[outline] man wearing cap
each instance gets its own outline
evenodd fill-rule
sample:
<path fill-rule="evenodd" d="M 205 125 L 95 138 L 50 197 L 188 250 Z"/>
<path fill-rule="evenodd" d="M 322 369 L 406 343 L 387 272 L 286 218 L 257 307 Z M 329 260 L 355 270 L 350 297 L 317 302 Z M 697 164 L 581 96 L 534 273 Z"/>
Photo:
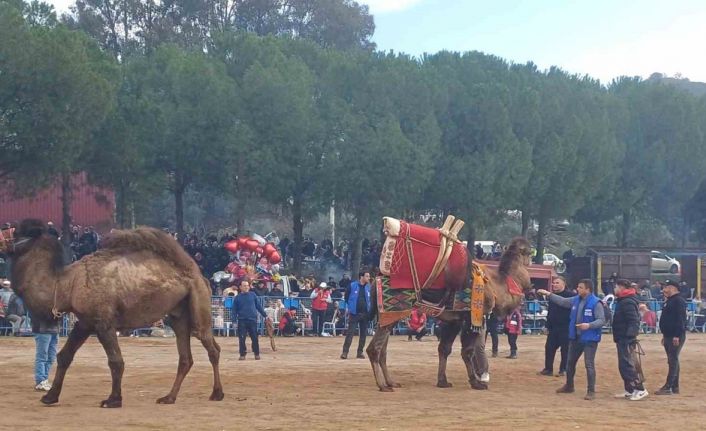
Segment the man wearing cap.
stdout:
<path fill-rule="evenodd" d="M 314 289 L 310 296 L 313 299 L 312 303 L 313 325 L 315 336 L 323 336 L 323 326 L 328 305 L 332 302 L 330 289 L 326 282 L 321 282 L 318 287 Z"/>
<path fill-rule="evenodd" d="M 668 280 L 663 287 L 662 291 L 666 299 L 659 322 L 660 330 L 663 336 L 662 341 L 667 357 L 669 369 L 665 385 L 656 392 L 657 395 L 670 395 L 679 393 L 679 376 L 680 372 L 679 355 L 685 341 L 687 319 L 686 310 L 686 302 L 683 297 L 679 294 L 679 286 L 677 282 Z"/>
<path fill-rule="evenodd" d="M 645 388 L 635 365 L 632 353 L 640 327 L 639 301 L 637 297 L 636 284 L 624 279 L 618 279 L 615 283 L 616 304 L 612 322 L 612 328 L 613 338 L 617 348 L 619 372 L 624 383 L 625 392 L 615 396 L 633 401 L 638 401 L 648 396 L 648 392 Z"/>

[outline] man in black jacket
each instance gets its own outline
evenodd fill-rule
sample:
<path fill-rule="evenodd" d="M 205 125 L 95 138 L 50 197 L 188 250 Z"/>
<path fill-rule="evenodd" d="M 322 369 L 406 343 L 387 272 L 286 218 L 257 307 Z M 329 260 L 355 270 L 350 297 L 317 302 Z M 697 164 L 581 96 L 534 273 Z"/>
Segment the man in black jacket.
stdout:
<path fill-rule="evenodd" d="M 553 365 L 557 349 L 560 349 L 560 362 L 558 376 L 564 376 L 566 371 L 568 355 L 569 335 L 570 309 L 564 308 L 555 303 L 549 302 L 546 326 L 548 333 L 545 345 L 545 367 L 537 374 L 549 376 L 553 376 Z M 553 293 L 565 298 L 569 298 L 575 296 L 575 292 L 571 291 L 566 288 L 566 281 L 563 277 L 559 276 L 553 279 L 551 286 Z"/>
<path fill-rule="evenodd" d="M 685 342 L 686 326 L 687 321 L 686 310 L 686 302 L 680 294 L 678 284 L 673 281 L 667 281 L 662 290 L 663 294 L 667 298 L 659 322 L 660 330 L 663 336 L 662 342 L 667 356 L 669 369 L 667 379 L 665 385 L 656 392 L 657 395 L 670 395 L 679 393 L 679 375 L 680 371 L 679 356 L 681 350 Z"/>
<path fill-rule="evenodd" d="M 639 303 L 636 290 L 627 279 L 618 279 L 615 283 L 616 304 L 612 324 L 613 338 L 617 348 L 619 371 L 624 383 L 625 392 L 616 396 L 635 401 L 645 398 L 648 394 L 638 373 L 635 364 L 635 359 L 633 353 L 640 325 Z"/>

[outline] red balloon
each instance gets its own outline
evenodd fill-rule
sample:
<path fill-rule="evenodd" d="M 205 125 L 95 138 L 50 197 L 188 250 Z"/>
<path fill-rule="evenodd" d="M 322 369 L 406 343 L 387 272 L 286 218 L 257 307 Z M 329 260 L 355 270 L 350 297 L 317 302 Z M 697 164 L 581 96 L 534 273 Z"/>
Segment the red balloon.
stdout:
<path fill-rule="evenodd" d="M 276 251 L 275 251 L 269 256 L 269 260 L 271 264 L 276 264 L 280 263 L 282 259 L 281 258 L 280 254 Z"/>
<path fill-rule="evenodd" d="M 238 241 L 236 240 L 231 240 L 224 244 L 224 248 L 231 253 L 236 253 L 239 247 Z"/>
<path fill-rule="evenodd" d="M 245 242 L 245 248 L 246 248 L 251 251 L 255 251 L 259 246 L 259 242 L 257 240 L 249 238 Z"/>
<path fill-rule="evenodd" d="M 263 255 L 264 250 L 263 249 L 263 248 L 258 246 L 255 250 L 255 252 L 259 255 Z"/>
<path fill-rule="evenodd" d="M 272 243 L 268 243 L 263 246 L 264 254 L 267 257 L 269 257 L 276 249 L 275 245 Z"/>
<path fill-rule="evenodd" d="M 247 237 L 239 237 L 238 239 L 237 237 L 237 242 L 240 248 L 246 247 L 245 246 L 248 239 Z"/>

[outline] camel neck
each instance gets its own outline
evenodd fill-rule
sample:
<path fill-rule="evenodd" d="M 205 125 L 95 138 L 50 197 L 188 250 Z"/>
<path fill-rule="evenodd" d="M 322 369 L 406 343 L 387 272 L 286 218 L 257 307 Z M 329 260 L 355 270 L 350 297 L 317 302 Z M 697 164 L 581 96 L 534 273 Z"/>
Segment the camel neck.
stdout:
<path fill-rule="evenodd" d="M 29 251 L 18 258 L 12 261 L 11 273 L 16 290 L 33 316 L 40 317 L 47 319 L 53 318 L 51 310 L 54 305 L 55 291 L 60 274 L 52 264 L 53 260 L 51 254 L 46 250 L 37 248 Z M 57 299 L 64 299 L 61 291 L 57 293 Z"/>

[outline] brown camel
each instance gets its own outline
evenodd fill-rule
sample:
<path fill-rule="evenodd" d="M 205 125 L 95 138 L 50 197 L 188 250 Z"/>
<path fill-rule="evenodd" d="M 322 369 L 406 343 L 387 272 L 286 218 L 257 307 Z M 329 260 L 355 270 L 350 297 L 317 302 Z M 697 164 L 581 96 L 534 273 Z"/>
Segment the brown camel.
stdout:
<path fill-rule="evenodd" d="M 210 288 L 197 266 L 174 239 L 157 229 L 145 228 L 112 232 L 102 243 L 102 249 L 68 266 L 63 265 L 61 245 L 56 238 L 46 233 L 46 226 L 41 221 L 28 219 L 22 222 L 13 241 L 0 241 L 0 249 L 6 249 L 13 261 L 12 270 L 13 286 L 31 312 L 33 319 L 54 320 L 59 313 L 74 313 L 78 319 L 57 357 L 57 369 L 51 390 L 40 399 L 46 405 L 58 402 L 66 372 L 76 352 L 91 334 L 96 334 L 107 355 L 112 379 L 112 390 L 108 398 L 100 403 L 101 407 L 122 407 L 121 383 L 124 363 L 118 343 L 117 332 L 147 326 L 168 315 L 176 336 L 179 358 L 176 378 L 171 390 L 166 396 L 158 399 L 156 403 L 171 404 L 175 402 L 183 380 L 193 364 L 190 343 L 192 333 L 200 340 L 207 351 L 213 370 L 214 382 L 210 400 L 220 401 L 224 398 L 219 371 L 220 347 L 212 336 L 210 304 Z"/>
<path fill-rule="evenodd" d="M 514 238 L 503 254 L 497 269 L 487 268 L 485 272 L 489 279 L 486 284 L 485 313 L 493 311 L 499 316 L 504 316 L 519 306 L 522 300 L 522 295 L 512 295 L 509 291 L 506 281 L 509 276 L 525 291 L 531 288 L 530 278 L 527 267 L 530 263 L 530 244 L 524 237 Z M 482 359 L 474 356 L 474 347 L 478 349 L 478 344 L 483 342 L 483 335 L 470 331 L 470 313 L 466 311 L 445 311 L 437 318 L 444 322 L 440 330 L 438 380 L 437 387 L 452 387 L 446 377 L 447 359 L 451 352 L 456 337 L 460 332 L 462 345 L 461 356 L 466 366 L 470 384 L 473 389 L 487 389 L 487 384 L 480 381 L 478 370 Z M 374 376 L 380 391 L 390 392 L 401 386 L 392 380 L 386 366 L 387 348 L 390 334 L 397 321 L 376 328 L 375 334 L 366 350 L 373 369 Z M 447 290 L 452 292 L 464 288 L 471 275 L 470 267 L 466 274 L 453 274 L 447 271 L 445 275 L 447 283 L 445 289 L 423 292 L 440 297 L 448 297 Z M 371 294 L 371 298 L 377 298 L 377 294 Z M 373 304 L 373 309 L 377 311 L 377 305 Z"/>

